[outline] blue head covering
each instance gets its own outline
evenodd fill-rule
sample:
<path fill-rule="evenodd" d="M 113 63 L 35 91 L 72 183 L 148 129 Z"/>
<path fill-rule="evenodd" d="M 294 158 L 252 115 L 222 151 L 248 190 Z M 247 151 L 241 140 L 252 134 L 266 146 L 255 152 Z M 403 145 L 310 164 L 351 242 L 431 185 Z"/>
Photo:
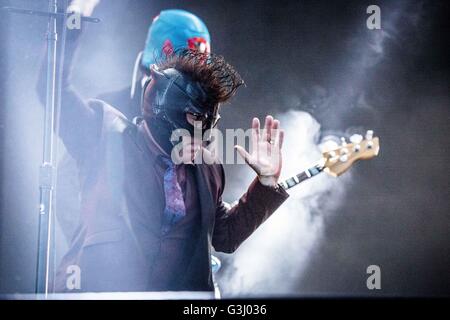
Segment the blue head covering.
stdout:
<path fill-rule="evenodd" d="M 187 48 L 196 49 L 209 52 L 210 48 L 210 35 L 206 26 L 201 19 L 191 13 L 184 10 L 175 9 L 161 11 L 159 15 L 155 17 L 149 29 L 142 58 L 142 66 L 148 69 L 151 64 L 155 63 L 157 59 L 180 48 Z"/>

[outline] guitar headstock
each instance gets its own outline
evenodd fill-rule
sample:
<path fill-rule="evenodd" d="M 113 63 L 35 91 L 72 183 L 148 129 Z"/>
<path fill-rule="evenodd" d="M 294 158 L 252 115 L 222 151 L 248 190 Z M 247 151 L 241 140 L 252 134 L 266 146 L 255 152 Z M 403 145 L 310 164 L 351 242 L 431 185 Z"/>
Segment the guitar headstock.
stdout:
<path fill-rule="evenodd" d="M 368 160 L 378 155 L 380 147 L 378 137 L 373 137 L 373 130 L 368 130 L 364 139 L 359 135 L 354 135 L 350 138 L 351 142 L 347 143 L 344 138 L 341 138 L 342 143 L 340 147 L 322 153 L 323 159 L 323 171 L 335 177 L 339 176 L 350 168 L 357 160 Z"/>

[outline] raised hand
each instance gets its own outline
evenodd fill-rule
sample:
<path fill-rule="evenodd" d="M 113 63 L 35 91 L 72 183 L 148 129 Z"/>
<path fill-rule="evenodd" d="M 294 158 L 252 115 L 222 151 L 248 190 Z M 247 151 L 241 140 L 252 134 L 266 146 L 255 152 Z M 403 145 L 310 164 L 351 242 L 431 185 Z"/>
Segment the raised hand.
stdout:
<path fill-rule="evenodd" d="M 279 177 L 281 172 L 282 164 L 282 157 L 281 152 L 284 136 L 284 131 L 280 127 L 280 122 L 269 115 L 270 116 L 266 116 L 264 128 L 262 131 L 260 128 L 260 123 L 258 118 L 254 118 L 252 122 L 252 131 L 251 138 L 250 153 L 245 150 L 242 146 L 236 145 L 235 147 L 238 152 L 244 159 L 249 166 L 256 172 L 261 183 L 268 186 L 276 186 Z"/>

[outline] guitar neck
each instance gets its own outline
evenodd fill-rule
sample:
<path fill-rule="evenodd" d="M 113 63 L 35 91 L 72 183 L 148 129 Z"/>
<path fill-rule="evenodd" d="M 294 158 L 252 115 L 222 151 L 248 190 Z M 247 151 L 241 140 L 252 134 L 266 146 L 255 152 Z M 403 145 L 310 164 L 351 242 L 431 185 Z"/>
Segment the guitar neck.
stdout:
<path fill-rule="evenodd" d="M 287 190 L 299 184 L 304 181 L 309 179 L 323 171 L 323 166 L 319 165 L 316 165 L 300 173 L 289 178 L 284 181 L 279 183 L 279 186 L 286 190 Z"/>
<path fill-rule="evenodd" d="M 324 171 L 334 177 L 338 177 L 345 172 L 358 160 L 368 160 L 378 155 L 380 148 L 378 137 L 373 137 L 373 130 L 368 130 L 364 139 L 359 135 L 354 135 L 350 137 L 351 143 L 346 143 L 345 138 L 341 138 L 342 142 L 341 146 L 328 151 L 322 152 L 322 159 L 314 166 L 282 182 L 278 183 L 279 187 L 287 190 L 316 175 Z"/>

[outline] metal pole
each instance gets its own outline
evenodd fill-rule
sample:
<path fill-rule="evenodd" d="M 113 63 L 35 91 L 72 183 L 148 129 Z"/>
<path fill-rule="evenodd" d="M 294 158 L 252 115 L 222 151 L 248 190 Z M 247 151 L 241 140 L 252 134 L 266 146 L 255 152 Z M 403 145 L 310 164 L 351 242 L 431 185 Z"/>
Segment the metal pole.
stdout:
<path fill-rule="evenodd" d="M 48 17 L 47 48 L 47 67 L 46 100 L 44 121 L 43 152 L 43 160 L 40 167 L 39 178 L 40 197 L 39 214 L 38 245 L 38 250 L 36 276 L 36 293 L 44 293 L 46 298 L 49 290 L 50 264 L 51 255 L 54 242 L 53 237 L 54 228 L 53 223 L 54 212 L 53 211 L 53 201 L 55 190 L 56 166 L 54 162 L 56 158 L 56 150 L 55 135 L 59 130 L 59 123 L 58 119 L 61 102 L 61 84 L 64 55 L 64 50 L 66 30 L 67 12 L 67 0 L 63 0 L 62 12 L 58 12 L 58 0 L 49 0 L 48 8 L 48 12 L 39 11 L 12 7 L 2 7 L 0 10 L 10 13 Z M 57 24 L 57 20 L 62 21 L 62 33 L 60 57 L 59 61 L 58 78 L 57 75 L 57 40 L 58 42 Z M 99 23 L 101 19 L 81 16 L 81 21 L 95 23 Z"/>
<path fill-rule="evenodd" d="M 36 293 L 41 293 L 48 294 L 49 284 L 50 250 L 52 240 L 50 231 L 52 226 L 53 192 L 55 178 L 54 173 L 55 169 L 53 156 L 54 136 L 55 97 L 56 81 L 56 59 L 57 37 L 57 22 L 55 16 L 50 16 L 48 24 L 47 41 L 47 89 L 45 112 L 43 151 L 43 160 L 40 169 L 39 185 L 40 191 L 39 221 L 38 240 L 37 274 L 36 277 Z M 57 14 L 57 0 L 49 0 L 49 12 Z"/>

